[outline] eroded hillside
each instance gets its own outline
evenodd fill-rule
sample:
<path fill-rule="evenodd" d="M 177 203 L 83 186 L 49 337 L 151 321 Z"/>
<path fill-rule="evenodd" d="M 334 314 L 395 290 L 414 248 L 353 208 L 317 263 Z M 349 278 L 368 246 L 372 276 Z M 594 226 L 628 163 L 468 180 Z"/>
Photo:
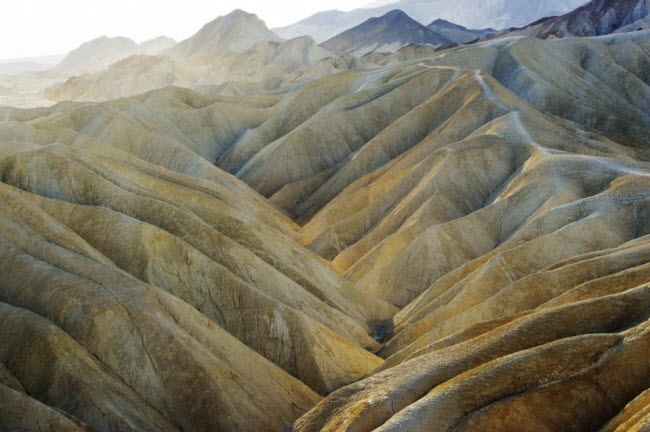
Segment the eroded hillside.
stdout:
<path fill-rule="evenodd" d="M 0 413 L 0 427 L 40 430 L 281 430 L 289 425 L 294 431 L 643 430 L 648 415 L 650 282 L 650 31 L 594 38 L 554 40 L 510 38 L 434 53 L 405 47 L 369 68 L 331 74 L 281 90 L 234 83 L 195 91 L 172 87 L 101 103 L 63 102 L 46 109 L 0 109 L 0 268 L 0 339 Z"/>

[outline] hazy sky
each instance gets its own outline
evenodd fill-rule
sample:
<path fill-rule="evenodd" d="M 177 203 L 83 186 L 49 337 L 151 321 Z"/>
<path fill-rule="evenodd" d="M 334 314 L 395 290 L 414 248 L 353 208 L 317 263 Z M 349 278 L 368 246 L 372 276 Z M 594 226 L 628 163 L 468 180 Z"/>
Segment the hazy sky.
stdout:
<path fill-rule="evenodd" d="M 270 28 L 289 24 L 322 10 L 332 9 L 349 10 L 366 5 L 373 0 L 139 0 L 0 0 L 0 59 L 15 58 L 65 53 L 86 41 L 104 35 L 129 37 L 139 42 L 161 35 L 169 36 L 179 40 L 186 38 L 195 32 L 205 23 L 236 8 L 255 13 L 266 22 Z"/>

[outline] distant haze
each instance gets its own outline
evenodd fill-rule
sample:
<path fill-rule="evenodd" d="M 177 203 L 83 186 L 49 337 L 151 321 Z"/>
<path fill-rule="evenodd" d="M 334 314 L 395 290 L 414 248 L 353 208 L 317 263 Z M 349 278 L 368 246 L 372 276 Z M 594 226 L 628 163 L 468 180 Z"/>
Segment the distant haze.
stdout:
<path fill-rule="evenodd" d="M 3 1 L 0 10 L 0 59 L 21 58 L 65 53 L 77 47 L 82 43 L 100 36 L 126 36 L 139 42 L 162 35 L 171 37 L 179 41 L 191 36 L 205 23 L 238 8 L 258 15 L 270 28 L 287 25 L 320 11 L 331 9 L 349 10 L 367 5 L 369 0 L 274 0 L 110 0 L 23 0 L 19 1 Z"/>
<path fill-rule="evenodd" d="M 371 8 L 384 6 L 394 2 L 396 0 L 374 0 L 364 5 L 363 8 Z"/>

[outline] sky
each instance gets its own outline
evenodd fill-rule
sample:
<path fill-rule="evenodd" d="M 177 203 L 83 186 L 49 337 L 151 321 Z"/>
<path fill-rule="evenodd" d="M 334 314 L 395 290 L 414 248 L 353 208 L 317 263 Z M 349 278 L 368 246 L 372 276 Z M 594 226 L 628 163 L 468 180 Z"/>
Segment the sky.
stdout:
<path fill-rule="evenodd" d="M 67 53 L 82 43 L 100 36 L 127 36 L 139 42 L 163 35 L 179 40 L 189 37 L 204 24 L 235 9 L 241 9 L 258 15 L 270 28 L 288 25 L 320 11 L 332 9 L 349 10 L 366 5 L 373 0 L 0 0 L 0 59 L 13 59 Z"/>

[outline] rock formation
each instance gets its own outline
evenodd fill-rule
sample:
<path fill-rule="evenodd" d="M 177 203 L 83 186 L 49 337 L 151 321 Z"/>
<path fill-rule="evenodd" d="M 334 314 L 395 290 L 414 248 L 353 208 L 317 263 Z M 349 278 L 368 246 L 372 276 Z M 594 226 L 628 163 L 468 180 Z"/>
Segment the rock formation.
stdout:
<path fill-rule="evenodd" d="M 406 45 L 394 53 L 373 53 L 360 57 L 331 55 L 309 38 L 258 41 L 238 52 L 222 51 L 220 71 L 208 49 L 176 56 L 135 56 L 61 87 L 60 92 L 99 102 L 66 102 L 32 109 L 0 107 L 0 430 L 125 431 L 558 431 L 642 431 L 650 420 L 650 30 L 587 38 L 500 38 L 436 52 L 432 46 Z M 193 74 L 212 63 L 212 76 L 251 72 L 256 78 L 204 83 Z M 187 81 L 155 82 L 143 93 L 132 95 L 150 77 L 169 71 Z"/>

